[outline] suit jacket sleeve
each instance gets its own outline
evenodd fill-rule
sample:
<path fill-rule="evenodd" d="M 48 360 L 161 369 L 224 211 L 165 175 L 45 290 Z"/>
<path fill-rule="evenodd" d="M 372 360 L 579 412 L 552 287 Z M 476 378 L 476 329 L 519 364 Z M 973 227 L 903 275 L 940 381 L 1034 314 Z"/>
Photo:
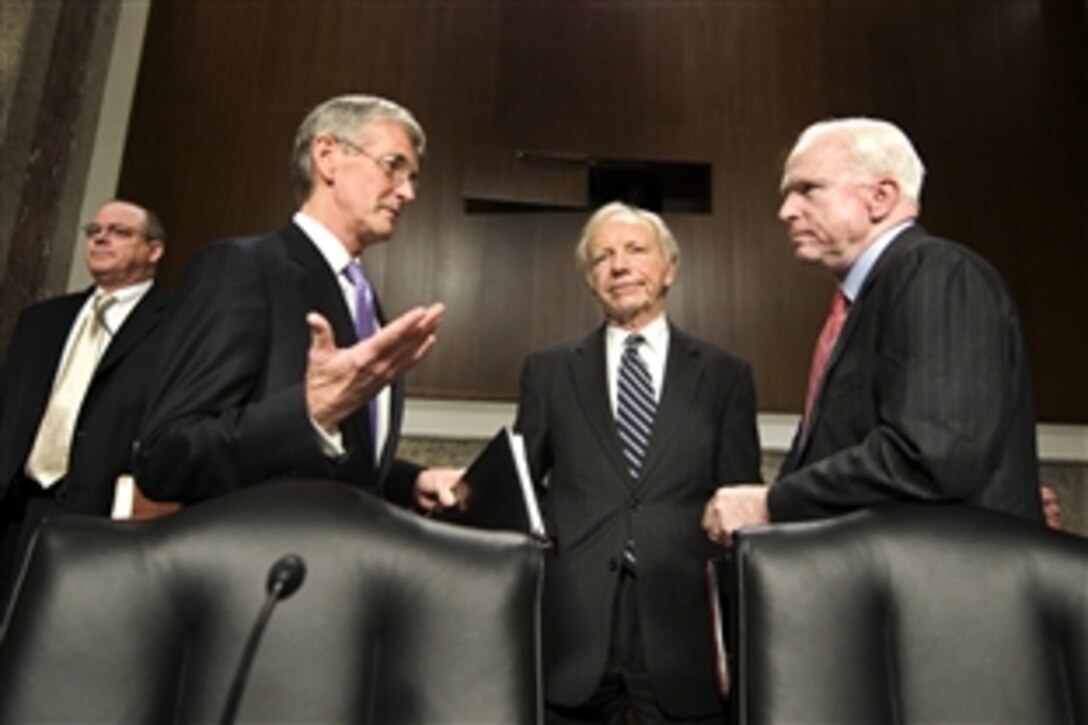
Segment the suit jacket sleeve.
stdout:
<path fill-rule="evenodd" d="M 757 424 L 755 387 L 751 367 L 747 362 L 741 361 L 736 366 L 735 372 L 731 372 L 726 376 L 732 379 L 724 404 L 724 421 L 721 426 L 722 441 L 719 450 L 716 482 L 721 485 L 758 482 L 762 481 L 761 466 L 761 451 Z"/>
<path fill-rule="evenodd" d="M 830 377 L 818 405 L 821 410 L 811 434 L 813 449 L 825 449 L 808 457 L 811 462 L 777 480 L 770 490 L 768 502 L 773 520 L 810 519 L 894 501 L 965 501 L 989 480 L 1012 417 L 1021 413 L 1005 392 L 1018 389 L 1027 373 L 1017 351 L 1021 345 L 1015 309 L 996 272 L 970 254 L 946 243 L 921 245 L 896 260 L 851 314 L 871 316 L 864 331 L 845 341 L 842 358 Z"/>
<path fill-rule="evenodd" d="M 176 305 L 167 330 L 157 377 L 153 384 L 136 459 L 137 478 L 149 496 L 162 499 L 198 500 L 273 476 L 289 474 L 297 470 L 332 473 L 332 465 L 321 453 L 306 408 L 302 374 L 294 385 L 265 387 L 274 366 L 293 363 L 270 358 L 271 336 L 281 333 L 271 326 L 270 296 L 277 293 L 251 251 L 239 245 L 215 244 L 205 250 L 190 267 L 175 298 Z"/>

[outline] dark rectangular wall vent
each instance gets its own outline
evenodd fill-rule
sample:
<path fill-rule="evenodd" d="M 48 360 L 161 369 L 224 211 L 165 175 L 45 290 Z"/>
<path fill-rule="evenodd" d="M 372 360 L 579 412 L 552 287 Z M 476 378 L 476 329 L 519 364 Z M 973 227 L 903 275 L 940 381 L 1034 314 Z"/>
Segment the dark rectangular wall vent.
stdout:
<path fill-rule="evenodd" d="M 712 169 L 710 164 L 689 162 L 596 160 L 589 166 L 589 200 L 591 207 L 595 208 L 612 201 L 622 201 L 651 211 L 708 214 L 712 213 Z"/>
<path fill-rule="evenodd" d="M 567 153 L 529 151 L 517 151 L 513 156 L 513 164 L 487 183 L 475 178 L 473 188 L 464 192 L 466 213 L 497 213 L 583 211 L 591 210 L 613 201 L 620 201 L 660 213 L 712 214 L 712 167 L 710 163 L 649 160 L 601 158 Z"/>

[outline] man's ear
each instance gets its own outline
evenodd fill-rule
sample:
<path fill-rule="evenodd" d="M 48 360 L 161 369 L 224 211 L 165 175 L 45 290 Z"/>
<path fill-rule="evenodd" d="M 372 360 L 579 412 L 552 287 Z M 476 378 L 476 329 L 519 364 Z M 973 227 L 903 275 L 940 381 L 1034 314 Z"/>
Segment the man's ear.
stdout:
<path fill-rule="evenodd" d="M 310 150 L 313 172 L 313 180 L 315 187 L 319 181 L 330 182 L 335 172 L 335 160 L 336 140 L 329 135 L 323 134 L 313 138 Z"/>
<path fill-rule="evenodd" d="M 160 240 L 152 240 L 149 242 L 150 246 L 150 252 L 149 256 L 152 264 L 157 264 L 165 254 L 165 244 Z"/>
<path fill-rule="evenodd" d="M 901 195 L 901 190 L 897 181 L 889 177 L 884 177 L 877 180 L 871 185 L 868 203 L 870 219 L 873 223 L 878 223 L 884 220 L 895 210 L 899 203 Z"/>
<path fill-rule="evenodd" d="M 666 291 L 672 287 L 677 275 L 679 264 L 679 258 L 670 261 L 665 275 L 664 284 L 664 290 Z"/>

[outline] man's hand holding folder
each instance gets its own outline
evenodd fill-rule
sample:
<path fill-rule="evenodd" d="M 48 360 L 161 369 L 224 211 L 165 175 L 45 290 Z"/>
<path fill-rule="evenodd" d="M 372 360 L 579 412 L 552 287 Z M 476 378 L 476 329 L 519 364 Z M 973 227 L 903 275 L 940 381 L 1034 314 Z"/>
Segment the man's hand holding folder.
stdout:
<path fill-rule="evenodd" d="M 535 490 L 530 477 L 522 438 L 505 426 L 497 433 L 465 471 L 455 490 L 459 500 L 458 507 L 435 513 L 439 519 L 477 528 L 518 531 L 526 533 L 542 541 L 546 540 L 546 534 Z"/>

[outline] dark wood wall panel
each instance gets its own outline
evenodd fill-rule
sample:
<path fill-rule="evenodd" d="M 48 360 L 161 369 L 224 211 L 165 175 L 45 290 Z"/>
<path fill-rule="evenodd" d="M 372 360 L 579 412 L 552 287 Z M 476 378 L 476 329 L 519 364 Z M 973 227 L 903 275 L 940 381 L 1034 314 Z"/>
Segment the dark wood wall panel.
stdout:
<path fill-rule="evenodd" d="M 749 357 L 755 368 L 762 411 L 798 411 L 809 357 L 832 285 L 824 274 L 795 264 L 776 214 L 781 162 L 802 126 L 832 114 L 891 117 L 911 133 L 930 171 L 923 199 L 925 225 L 977 249 L 1001 269 L 1021 303 L 1035 366 L 1041 420 L 1088 423 L 1088 391 L 1079 377 L 1088 364 L 1084 311 L 1088 250 L 1085 130 L 1088 126 L 1084 6 L 1077 0 L 811 1 L 612 2 L 240 2 L 236 0 L 154 0 L 122 174 L 121 194 L 145 200 L 161 212 L 173 237 L 165 277 L 172 283 L 195 250 L 219 236 L 260 232 L 286 221 L 293 208 L 286 167 L 294 129 L 310 106 L 337 92 L 364 91 L 388 95 L 414 109 L 429 133 L 423 192 L 390 244 L 368 252 L 366 262 L 392 311 L 438 299 L 450 307 L 437 349 L 408 379 L 413 393 L 448 397 L 513 398 L 522 361 L 533 349 L 581 334 L 599 321 L 599 313 L 573 267 L 570 253 L 588 210 L 467 213 L 463 194 L 555 197 L 562 205 L 576 203 L 579 180 L 560 169 L 532 169 L 512 157 L 517 150 L 609 158 L 707 162 L 713 166 L 712 214 L 667 214 L 682 246 L 681 279 L 671 294 L 670 314 L 680 325 Z"/>

